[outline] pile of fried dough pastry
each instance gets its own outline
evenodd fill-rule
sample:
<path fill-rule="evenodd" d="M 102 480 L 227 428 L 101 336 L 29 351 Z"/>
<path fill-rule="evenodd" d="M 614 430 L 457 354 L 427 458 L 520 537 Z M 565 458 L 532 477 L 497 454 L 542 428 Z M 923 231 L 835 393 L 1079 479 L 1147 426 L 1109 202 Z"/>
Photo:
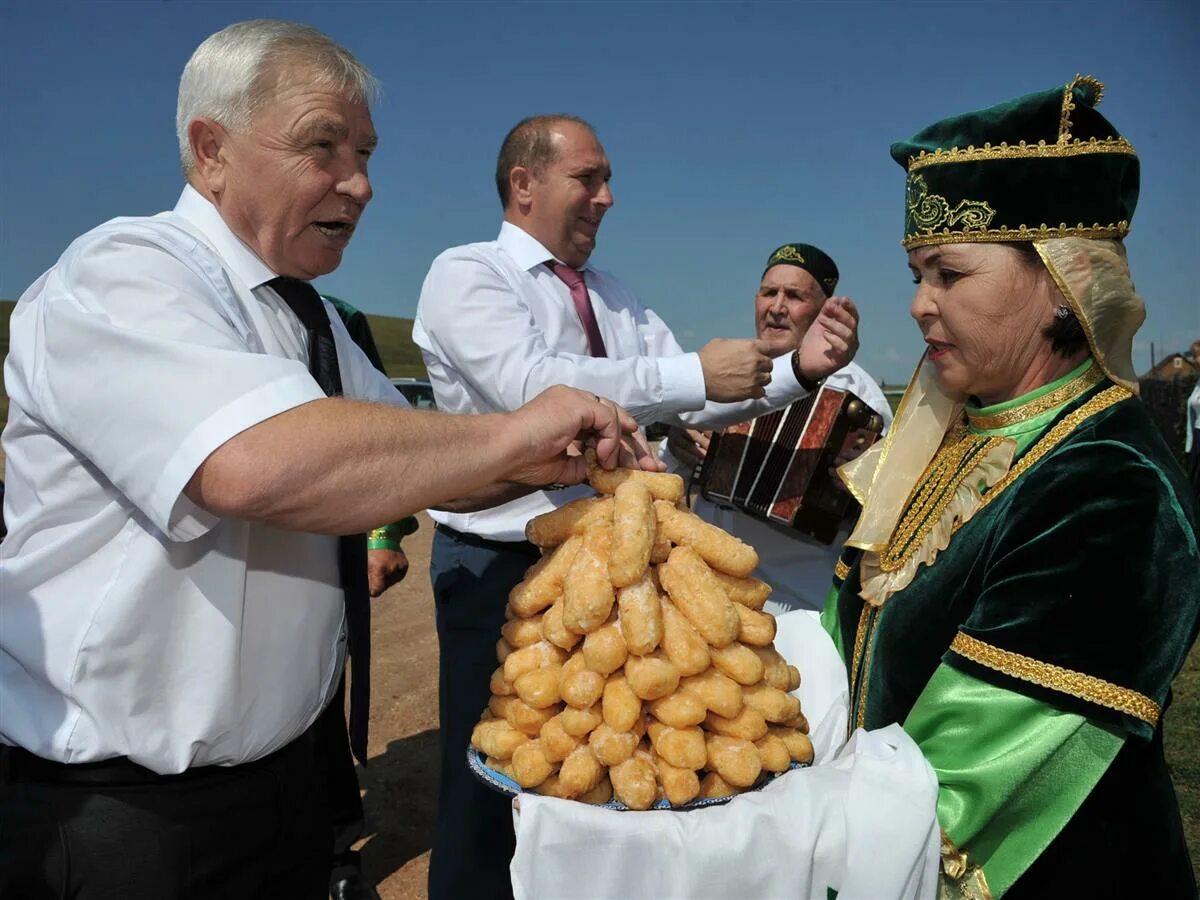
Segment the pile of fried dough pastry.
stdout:
<path fill-rule="evenodd" d="M 530 521 L 525 534 L 544 554 L 511 593 L 497 653 L 500 664 L 490 679 L 491 699 L 470 740 L 490 768 L 537 793 L 596 804 L 615 798 L 630 809 L 645 811 L 663 799 L 672 806 L 739 793 L 814 756 L 799 701 L 789 693 L 798 687 L 801 674 L 774 649 L 776 620 L 762 610 L 771 586 L 749 576 L 759 562 L 753 548 L 681 507 L 685 487 L 680 476 L 623 469 L 603 471 L 591 460 L 589 480 L 600 496 L 578 500 Z"/>

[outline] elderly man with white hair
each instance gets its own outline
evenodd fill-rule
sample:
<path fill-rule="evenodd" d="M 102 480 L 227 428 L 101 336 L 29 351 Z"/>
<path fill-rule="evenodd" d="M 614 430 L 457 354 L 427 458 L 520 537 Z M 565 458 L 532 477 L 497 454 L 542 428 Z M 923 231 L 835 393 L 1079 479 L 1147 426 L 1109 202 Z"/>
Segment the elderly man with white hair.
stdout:
<path fill-rule="evenodd" d="M 554 387 L 509 415 L 449 416 L 410 410 L 356 346 L 307 281 L 336 269 L 371 194 L 366 163 L 377 142 L 369 108 L 374 79 L 350 53 L 304 25 L 258 20 L 230 26 L 203 42 L 183 71 L 177 126 L 187 184 L 174 210 L 151 217 L 114 219 L 86 233 L 22 296 L 11 318 L 12 347 L 4 372 L 12 409 L 5 433 L 8 537 L 0 547 L 0 740 L 4 747 L 0 800 L 0 896 L 7 898 L 319 898 L 327 895 L 331 846 L 324 752 L 313 725 L 337 695 L 348 644 L 352 658 L 351 739 L 365 752 L 364 664 L 365 531 L 430 505 L 464 510 L 505 501 L 528 487 L 583 479 L 579 441 L 594 443 L 606 467 L 619 458 L 653 467 L 644 443 L 621 444 L 637 427 L 623 410 L 589 393 Z"/>

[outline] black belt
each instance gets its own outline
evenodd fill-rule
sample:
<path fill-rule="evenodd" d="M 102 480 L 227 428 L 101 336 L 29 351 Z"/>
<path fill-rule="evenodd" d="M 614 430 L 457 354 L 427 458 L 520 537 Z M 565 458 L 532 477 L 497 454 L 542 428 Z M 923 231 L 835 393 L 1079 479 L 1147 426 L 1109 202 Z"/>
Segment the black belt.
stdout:
<path fill-rule="evenodd" d="M 78 763 L 63 763 L 42 758 L 22 748 L 0 745 L 0 772 L 5 773 L 2 781 L 50 784 L 108 786 L 155 783 L 166 785 L 226 777 L 270 766 L 315 744 L 315 730 L 311 727 L 301 735 L 283 747 L 264 757 L 232 766 L 214 765 L 202 765 L 187 769 L 180 773 L 161 774 L 135 763 L 126 757 L 118 757 L 94 762 Z"/>
<path fill-rule="evenodd" d="M 535 558 L 540 558 L 541 550 L 538 546 L 528 541 L 498 541 L 459 531 L 441 523 L 435 523 L 435 529 L 455 541 L 466 545 L 498 552 L 514 553 Z"/>

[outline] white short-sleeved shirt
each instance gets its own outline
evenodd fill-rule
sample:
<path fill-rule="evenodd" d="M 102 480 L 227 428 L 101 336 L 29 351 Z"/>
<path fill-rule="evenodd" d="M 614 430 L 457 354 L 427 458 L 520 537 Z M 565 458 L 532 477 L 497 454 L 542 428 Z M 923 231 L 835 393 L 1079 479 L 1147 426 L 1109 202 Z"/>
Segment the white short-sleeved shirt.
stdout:
<path fill-rule="evenodd" d="M 3 371 L 11 405 L 3 442 L 8 464 L 4 510 L 10 534 L 0 547 L 0 740 L 53 760 L 76 763 L 123 756 L 163 774 L 202 764 L 234 764 L 260 758 L 291 741 L 310 725 L 333 693 L 343 664 L 343 608 L 335 536 L 296 533 L 214 516 L 190 502 L 182 491 L 201 462 L 227 439 L 265 419 L 325 396 L 307 370 L 307 333 L 267 283 L 275 274 L 227 228 L 214 206 L 188 186 L 174 210 L 153 217 L 113 219 L 80 237 L 20 299 L 11 317 L 11 350 Z M 401 404 L 401 396 L 356 347 L 329 307 L 346 395 Z"/>
<path fill-rule="evenodd" d="M 693 503 L 693 512 L 754 547 L 759 556 L 759 566 L 753 574 L 772 586 L 773 591 L 765 607 L 768 612 L 780 614 L 797 609 L 820 610 L 832 582 L 834 567 L 848 533 L 842 532 L 829 547 L 781 526 L 773 525 L 733 508 L 716 504 L 698 496 Z M 866 371 L 853 362 L 826 378 L 825 385 L 851 391 L 884 418 L 885 432 L 893 420 L 890 407 L 880 387 Z M 668 452 L 665 441 L 660 451 L 670 470 L 689 478 L 691 473 Z"/>
<path fill-rule="evenodd" d="M 804 396 L 787 356 L 777 359 L 765 398 L 739 403 L 707 403 L 703 373 L 698 354 L 684 352 L 665 323 L 613 275 L 587 265 L 582 270 L 607 355 L 606 359 L 589 356 L 587 338 L 566 285 L 544 264 L 555 258 L 540 242 L 514 224 L 505 222 L 496 241 L 452 247 L 435 259 L 423 285 L 413 329 L 413 341 L 421 348 L 439 409 L 452 413 L 512 411 L 552 385 L 563 384 L 610 398 L 627 409 L 641 423 L 665 422 L 710 428 L 738 422 L 781 407 Z M 528 519 L 587 493 L 587 487 L 554 493 L 536 493 L 486 511 L 466 514 L 430 513 L 437 521 L 459 530 L 495 540 L 521 540 Z"/>

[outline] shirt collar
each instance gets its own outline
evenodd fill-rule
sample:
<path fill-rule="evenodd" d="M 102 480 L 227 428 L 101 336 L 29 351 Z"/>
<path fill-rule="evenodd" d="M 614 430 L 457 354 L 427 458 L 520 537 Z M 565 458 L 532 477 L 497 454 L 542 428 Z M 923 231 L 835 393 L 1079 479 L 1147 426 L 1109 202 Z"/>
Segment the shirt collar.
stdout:
<path fill-rule="evenodd" d="M 497 239 L 499 246 L 508 253 L 521 268 L 528 271 L 557 257 L 535 238 L 517 225 L 504 220 Z M 590 261 L 580 267 L 580 271 L 590 271 Z"/>
<path fill-rule="evenodd" d="M 277 276 L 249 246 L 236 236 L 225 222 L 216 207 L 189 184 L 185 186 L 174 211 L 188 221 L 219 254 L 229 269 L 249 287 L 253 289 L 269 281 Z"/>

